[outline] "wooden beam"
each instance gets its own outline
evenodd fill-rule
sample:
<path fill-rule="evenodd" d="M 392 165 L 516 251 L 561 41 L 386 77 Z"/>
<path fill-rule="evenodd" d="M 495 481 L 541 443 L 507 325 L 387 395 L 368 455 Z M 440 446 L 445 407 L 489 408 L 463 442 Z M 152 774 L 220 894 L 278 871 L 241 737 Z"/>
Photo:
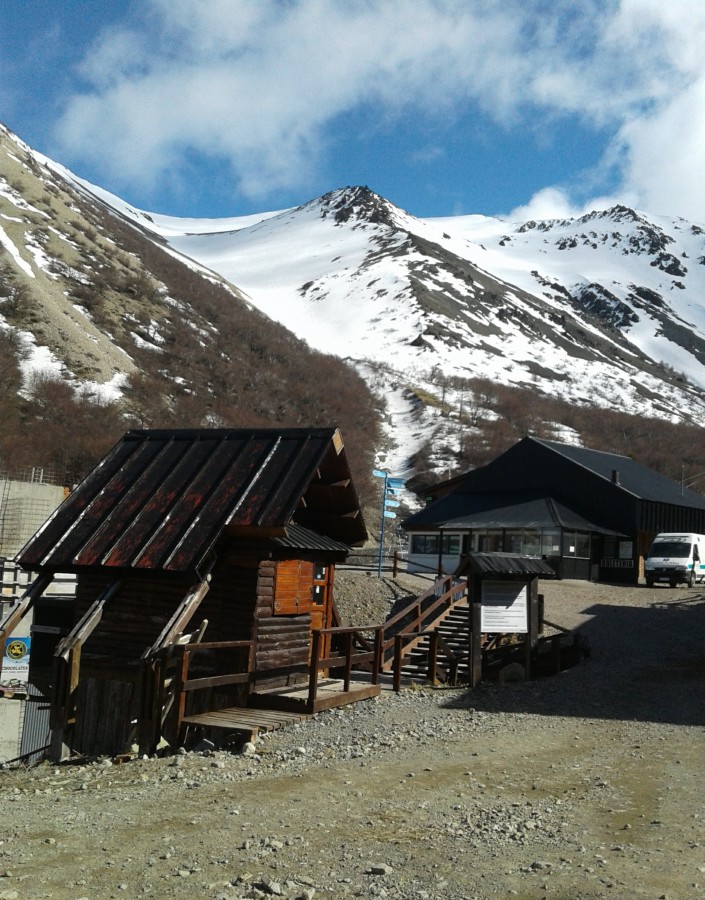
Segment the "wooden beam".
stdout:
<path fill-rule="evenodd" d="M 118 579 L 107 586 L 93 603 L 79 621 L 57 646 L 54 653 L 55 658 L 61 657 L 68 662 L 71 648 L 85 641 L 95 629 L 101 620 L 105 607 L 119 590 L 123 583 L 123 579 Z"/>
<path fill-rule="evenodd" d="M 343 440 L 340 431 L 336 428 L 332 438 L 332 443 L 337 455 L 340 455 L 344 448 Z"/>
<path fill-rule="evenodd" d="M 190 589 L 160 633 L 153 645 L 144 651 L 142 655 L 143 659 L 156 655 L 161 649 L 173 643 L 186 626 L 210 588 L 210 574 L 207 574 L 204 580 Z"/>

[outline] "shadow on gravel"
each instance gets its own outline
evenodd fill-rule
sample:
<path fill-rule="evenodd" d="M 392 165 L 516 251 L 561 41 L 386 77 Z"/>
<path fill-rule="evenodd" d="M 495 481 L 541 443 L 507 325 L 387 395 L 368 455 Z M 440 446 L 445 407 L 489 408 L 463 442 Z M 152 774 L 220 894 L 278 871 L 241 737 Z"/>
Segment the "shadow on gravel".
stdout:
<path fill-rule="evenodd" d="M 452 694 L 445 705 L 449 708 L 470 708 L 474 710 L 666 723 L 693 726 L 705 724 L 705 593 L 696 592 L 684 599 L 670 601 L 665 589 L 662 600 L 654 589 L 654 600 L 646 607 L 597 604 L 584 609 L 583 613 L 593 617 L 578 630 L 589 639 L 591 650 L 590 658 L 559 674 L 526 682 L 503 685 L 483 682 L 478 688 Z"/>

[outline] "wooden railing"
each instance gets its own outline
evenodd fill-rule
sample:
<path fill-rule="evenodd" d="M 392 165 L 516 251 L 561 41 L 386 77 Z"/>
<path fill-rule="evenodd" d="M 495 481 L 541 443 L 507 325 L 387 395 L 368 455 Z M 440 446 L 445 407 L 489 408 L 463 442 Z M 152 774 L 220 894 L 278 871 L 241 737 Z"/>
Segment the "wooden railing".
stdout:
<path fill-rule="evenodd" d="M 310 665 L 308 703 L 309 709 L 313 709 L 317 694 L 319 670 L 343 669 L 344 692 L 350 689 L 351 673 L 354 665 L 369 667 L 373 684 L 378 684 L 382 659 L 384 626 L 358 627 L 337 627 L 314 630 L 312 634 L 312 649 Z M 342 651 L 331 651 L 327 657 L 322 657 L 321 652 L 327 636 L 337 639 L 337 643 L 342 643 Z M 375 631 L 371 647 L 364 635 L 365 631 Z"/>
<path fill-rule="evenodd" d="M 382 626 L 364 627 L 336 627 L 312 631 L 312 651 L 310 662 L 252 670 L 247 667 L 240 672 L 193 678 L 189 677 L 192 658 L 196 652 L 243 649 L 248 651 L 252 644 L 247 640 L 188 643 L 174 646 L 175 668 L 173 687 L 175 702 L 175 712 L 167 740 L 179 742 L 186 713 L 187 698 L 190 693 L 204 689 L 239 684 L 249 684 L 260 678 L 269 678 L 297 674 L 308 674 L 308 706 L 312 711 L 316 698 L 320 671 L 341 668 L 343 672 L 344 692 L 350 690 L 351 672 L 356 664 L 369 662 L 373 670 L 372 683 L 377 684 L 380 668 L 382 637 Z M 337 638 L 343 645 L 342 650 L 331 651 L 326 657 L 320 654 L 328 636 Z M 375 631 L 371 650 L 362 632 Z M 360 647 L 360 641 L 365 641 L 366 646 Z"/>
<path fill-rule="evenodd" d="M 404 655 L 408 655 L 416 644 L 424 637 L 437 622 L 446 616 L 467 594 L 468 586 L 467 581 L 456 581 L 450 574 L 438 580 L 428 591 L 412 601 L 385 623 L 382 656 L 382 671 L 393 670 L 395 656 L 394 649 L 396 635 L 403 634 L 405 638 Z"/>
<path fill-rule="evenodd" d="M 342 669 L 344 692 L 349 690 L 353 668 L 368 671 L 373 684 L 379 684 L 380 673 L 397 668 L 395 649 L 395 631 L 403 638 L 401 661 L 426 634 L 431 634 L 433 665 L 429 670 L 429 677 L 436 683 L 442 676 L 437 664 L 439 652 L 445 656 L 449 665 L 449 677 L 453 680 L 457 671 L 458 660 L 439 633 L 428 630 L 447 614 L 467 594 L 467 583 L 454 581 L 451 576 L 446 576 L 385 623 L 378 626 L 337 626 L 313 631 L 310 662 L 267 668 L 252 669 L 247 661 L 238 672 L 192 678 L 189 673 L 193 654 L 206 651 L 241 650 L 252 649 L 250 641 L 233 641 L 174 643 L 173 623 L 143 656 L 143 698 L 140 752 L 151 752 L 157 729 L 165 727 L 169 741 L 178 740 L 186 710 L 188 694 L 198 690 L 240 684 L 250 684 L 263 677 L 270 678 L 295 674 L 308 675 L 308 708 L 313 709 L 317 695 L 320 670 Z M 165 675 L 167 658 L 175 669 L 171 689 L 175 711 L 167 724 Z M 329 638 L 333 646 L 326 656 L 322 655 Z M 164 645 L 164 635 L 173 643 Z"/>
<path fill-rule="evenodd" d="M 431 631 L 423 632 L 422 636 L 428 635 L 429 642 L 427 676 L 429 681 L 435 686 L 440 681 L 456 684 L 460 660 L 437 629 Z M 409 654 L 404 647 L 405 642 L 419 638 L 418 633 L 414 632 L 409 633 L 403 632 L 394 636 L 393 679 L 393 690 L 399 692 L 401 688 L 402 670 L 404 662 L 404 656 Z M 439 668 L 438 663 L 439 651 L 445 656 L 448 662 L 448 676 Z"/>

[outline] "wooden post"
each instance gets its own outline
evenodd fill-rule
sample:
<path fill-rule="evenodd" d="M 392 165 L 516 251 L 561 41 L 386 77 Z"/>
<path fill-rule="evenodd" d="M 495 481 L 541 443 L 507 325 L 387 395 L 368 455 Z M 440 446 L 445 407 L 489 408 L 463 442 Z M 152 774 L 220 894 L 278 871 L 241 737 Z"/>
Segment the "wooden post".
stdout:
<path fill-rule="evenodd" d="M 314 710 L 314 706 L 317 695 L 318 669 L 322 639 L 321 631 L 318 629 L 312 631 L 312 643 L 310 667 L 308 703 L 308 710 L 311 714 Z"/>
<path fill-rule="evenodd" d="M 428 678 L 432 685 L 436 686 L 438 682 L 437 673 L 438 639 L 438 631 L 434 630 L 429 637 L 428 666 Z"/>
<path fill-rule="evenodd" d="M 475 574 L 472 578 L 472 589 L 469 596 L 470 604 L 470 648 L 469 661 L 470 687 L 476 687 L 480 683 L 482 674 L 481 616 L 481 578 Z"/>
<path fill-rule="evenodd" d="M 394 655 L 393 678 L 393 689 L 395 692 L 399 692 L 401 688 L 401 677 L 402 655 L 402 635 L 398 634 L 394 636 Z"/>
<path fill-rule="evenodd" d="M 378 626 L 375 630 L 374 649 L 372 679 L 372 683 L 376 685 L 379 683 L 383 660 L 383 652 L 384 630 L 384 626 Z"/>
<path fill-rule="evenodd" d="M 174 743 L 178 745 L 181 737 L 182 726 L 186 711 L 186 691 L 184 691 L 184 685 L 188 679 L 191 651 L 182 647 L 177 648 L 176 669 L 174 679 L 174 693 L 175 711 L 174 734 Z"/>
<path fill-rule="evenodd" d="M 52 731 L 50 749 L 52 761 L 62 761 L 70 757 L 71 747 L 71 740 L 76 722 L 77 710 L 76 698 L 80 674 L 81 642 L 77 641 L 68 651 L 67 657 L 60 660 L 61 673 L 55 684 L 55 689 L 53 707 L 53 718 L 55 725 Z M 57 668 L 55 664 L 55 674 Z"/>
<path fill-rule="evenodd" d="M 538 577 L 533 576 L 527 584 L 527 607 L 528 627 L 526 647 L 526 659 L 525 664 L 527 681 L 532 677 L 533 657 L 534 651 L 538 644 L 539 622 Z"/>
<path fill-rule="evenodd" d="M 395 580 L 398 576 L 398 564 L 399 560 L 398 555 L 398 551 L 395 550 L 393 556 L 393 561 L 392 576 Z"/>
<path fill-rule="evenodd" d="M 141 756 L 150 755 L 153 751 L 154 744 L 155 678 L 155 659 L 143 657 L 140 661 L 139 687 L 140 691 L 140 707 L 138 735 L 139 752 Z"/>
<path fill-rule="evenodd" d="M 350 687 L 350 683 L 352 664 L 352 631 L 348 631 L 345 635 L 345 656 L 344 679 L 344 691 L 348 692 Z"/>

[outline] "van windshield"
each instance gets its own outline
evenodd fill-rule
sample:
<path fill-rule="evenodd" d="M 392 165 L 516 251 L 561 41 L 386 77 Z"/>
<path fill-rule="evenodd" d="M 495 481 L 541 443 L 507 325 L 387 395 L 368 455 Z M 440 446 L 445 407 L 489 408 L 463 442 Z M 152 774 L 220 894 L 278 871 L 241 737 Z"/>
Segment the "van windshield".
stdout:
<path fill-rule="evenodd" d="M 657 557 L 689 558 L 690 554 L 691 546 L 690 542 L 676 541 L 661 541 L 653 544 L 651 555 Z"/>

